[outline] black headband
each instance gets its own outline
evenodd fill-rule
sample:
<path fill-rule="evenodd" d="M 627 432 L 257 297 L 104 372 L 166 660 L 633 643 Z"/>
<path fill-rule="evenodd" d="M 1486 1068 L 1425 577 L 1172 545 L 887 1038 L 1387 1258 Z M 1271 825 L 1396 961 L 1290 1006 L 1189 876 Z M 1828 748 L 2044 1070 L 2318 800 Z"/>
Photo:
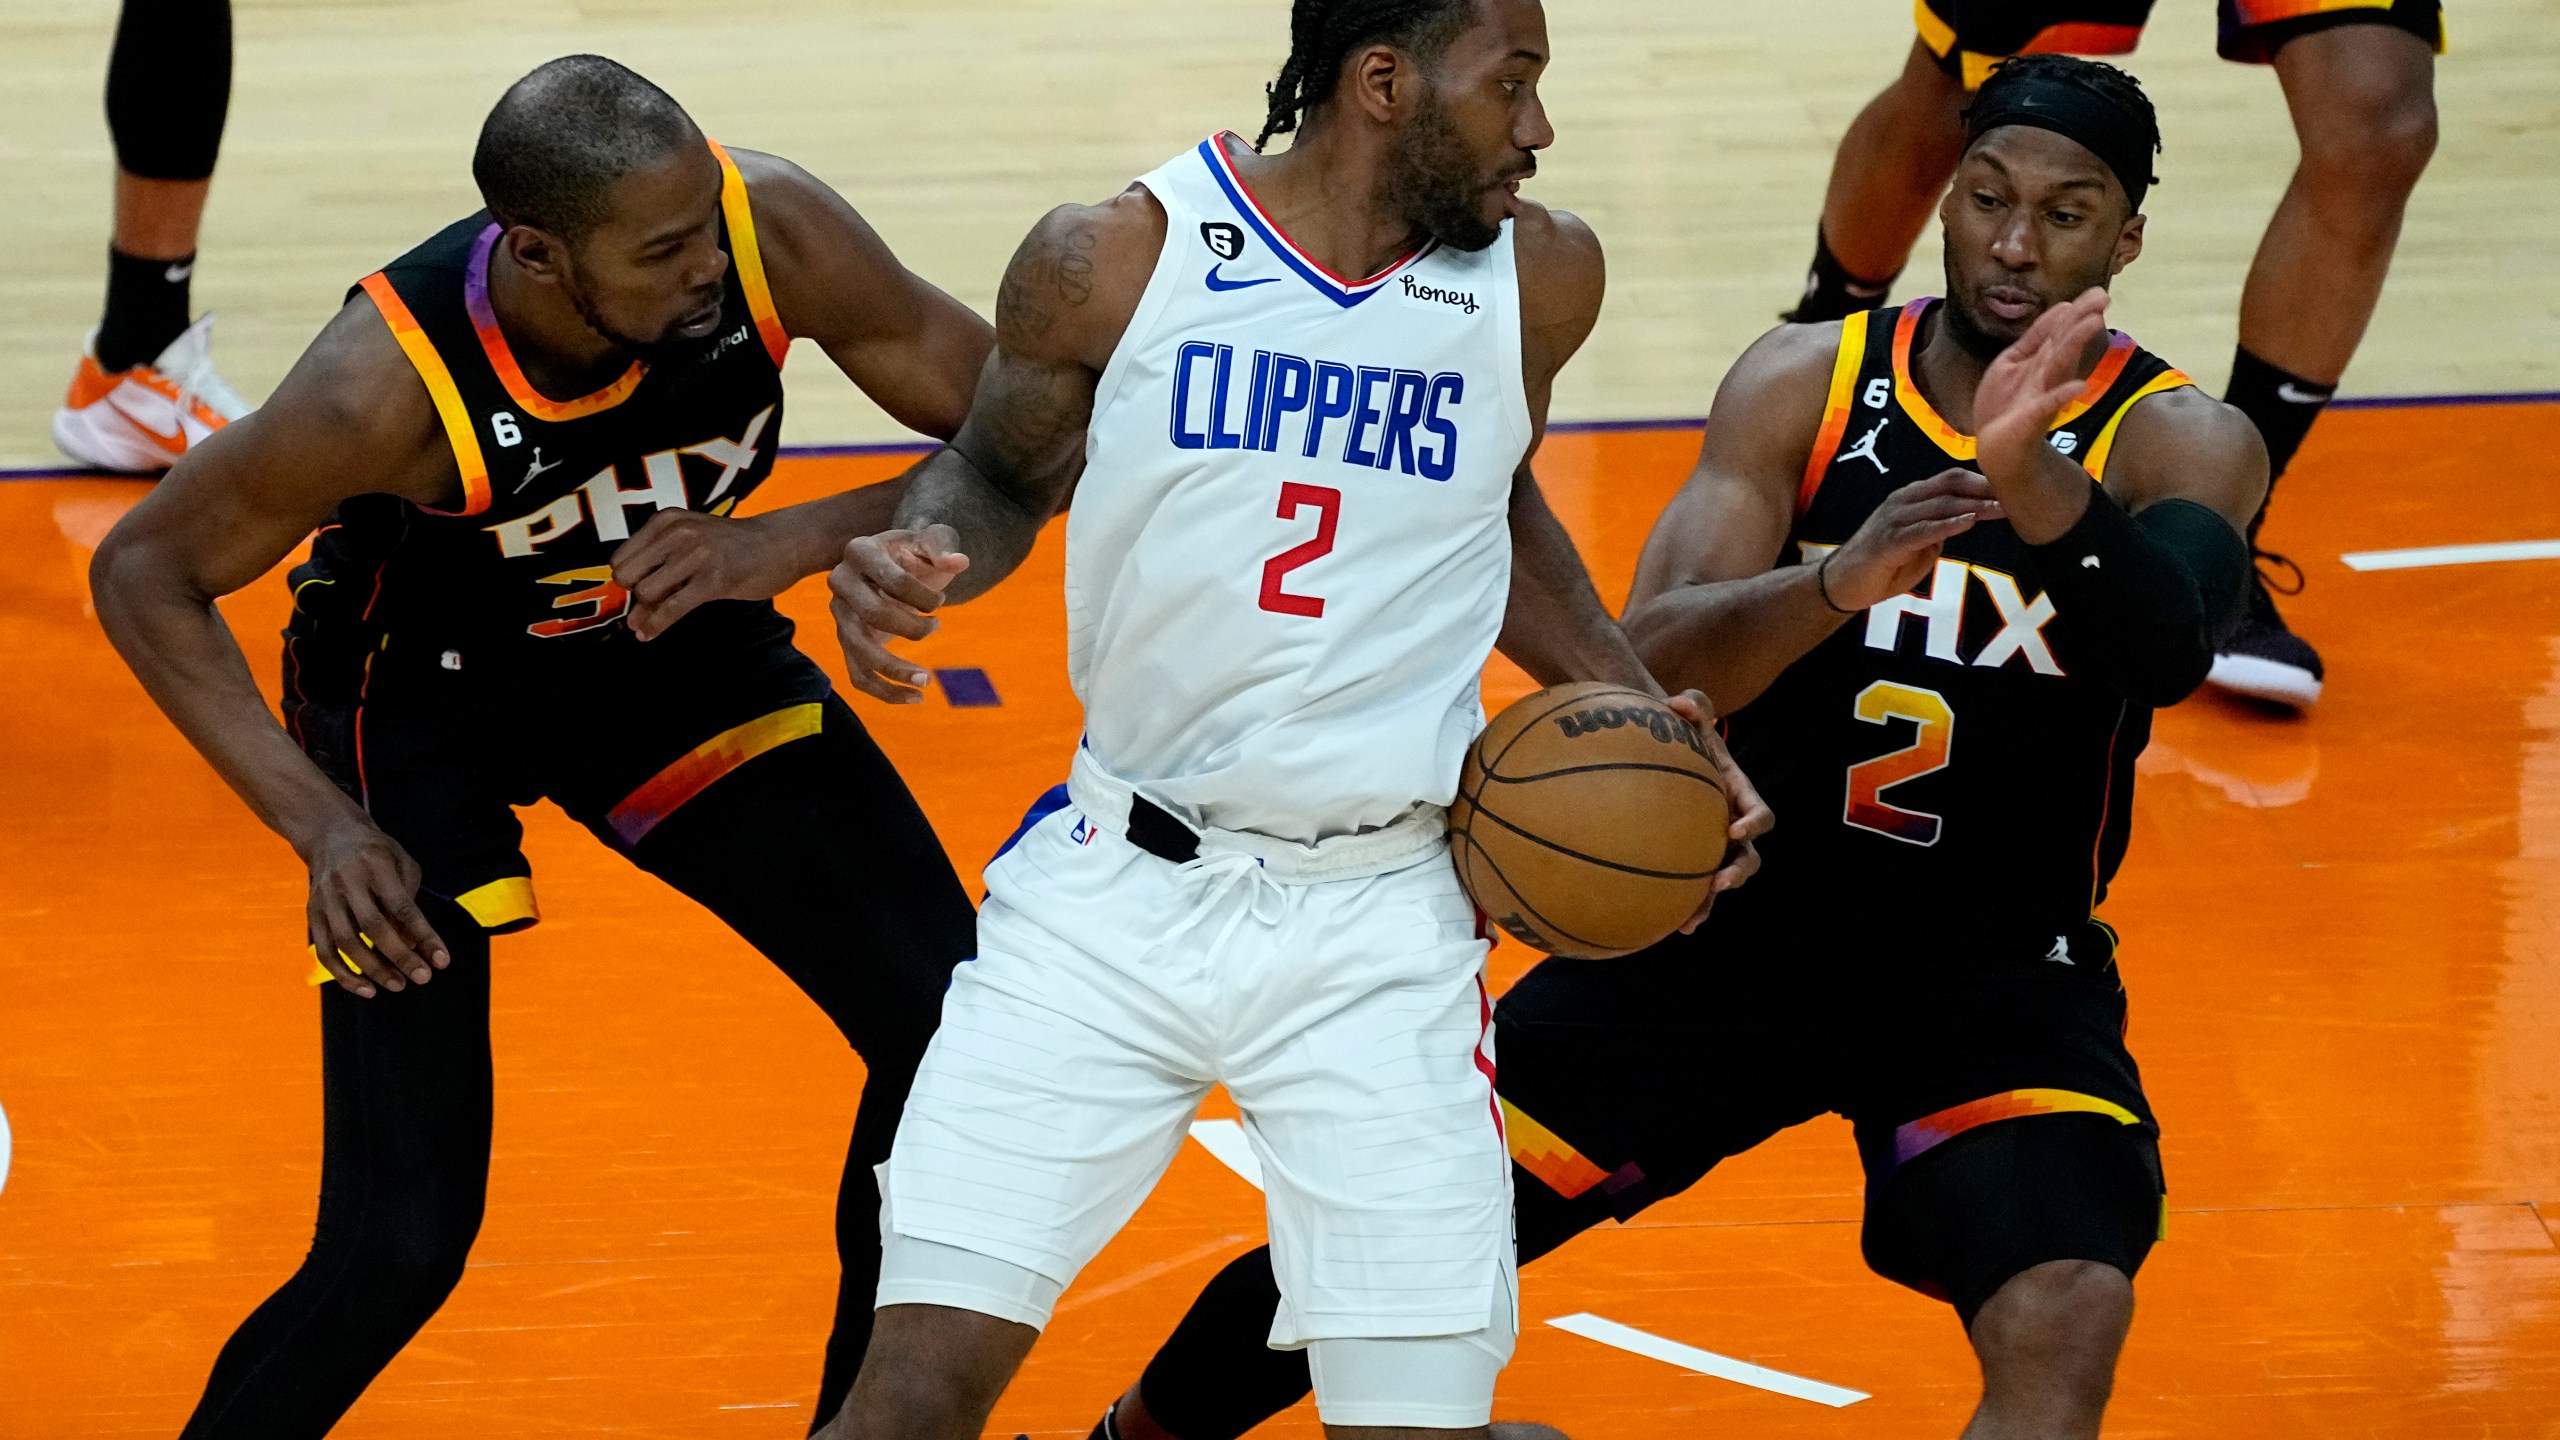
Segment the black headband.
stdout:
<path fill-rule="evenodd" d="M 1975 102 L 1966 114 L 1968 149 L 1990 130 L 2011 125 L 2031 126 L 2061 135 L 2087 148 L 2115 174 L 2128 196 L 2132 210 L 2138 213 L 2149 185 L 2156 182 L 2149 162 L 2158 142 L 2141 119 L 2095 91 L 2063 78 L 2036 76 L 1999 83 Z"/>

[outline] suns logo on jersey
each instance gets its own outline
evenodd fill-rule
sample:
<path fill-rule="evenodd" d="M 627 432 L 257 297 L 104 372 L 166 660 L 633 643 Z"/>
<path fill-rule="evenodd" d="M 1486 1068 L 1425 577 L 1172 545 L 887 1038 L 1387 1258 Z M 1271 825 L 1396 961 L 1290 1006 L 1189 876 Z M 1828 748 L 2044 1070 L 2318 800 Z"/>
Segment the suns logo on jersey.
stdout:
<path fill-rule="evenodd" d="M 763 433 L 775 410 L 768 405 L 751 419 L 737 439 L 720 436 L 641 457 L 642 484 L 634 488 L 621 485 L 621 466 L 608 466 L 532 512 L 483 528 L 494 536 L 502 556 L 512 559 L 535 556 L 543 545 L 564 538 L 591 521 L 598 539 L 619 542 L 633 533 L 628 511 L 645 507 L 649 511 L 690 508 L 682 459 L 694 455 L 720 466 L 718 477 L 704 496 L 702 508 L 719 513 L 723 498 L 741 474 L 757 462 Z"/>
<path fill-rule="evenodd" d="M 1888 652 L 1900 648 L 1908 618 L 1922 621 L 1922 655 L 1950 663 L 1995 669 L 2019 659 L 2034 673 L 2059 677 L 2066 673 L 2055 659 L 2042 632 L 2058 613 L 2050 593 L 2039 593 L 2031 602 L 2024 597 L 2015 578 L 2004 572 L 1948 558 L 1937 560 L 1927 592 L 1913 591 L 1869 607 L 1864 629 L 1864 645 Z M 1959 652 L 1968 598 L 1977 583 L 1994 606 L 2002 626 L 1969 660 Z M 1816 563 L 1837 546 L 1799 541 L 1805 563 Z"/>

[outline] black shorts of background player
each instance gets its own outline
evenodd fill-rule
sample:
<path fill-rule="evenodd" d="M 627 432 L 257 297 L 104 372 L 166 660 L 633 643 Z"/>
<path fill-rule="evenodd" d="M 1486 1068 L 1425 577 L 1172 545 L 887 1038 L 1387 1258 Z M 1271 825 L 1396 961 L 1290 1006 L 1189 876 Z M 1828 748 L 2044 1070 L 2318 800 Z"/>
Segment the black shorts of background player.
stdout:
<path fill-rule="evenodd" d="M 2124 851 L 2134 771 L 2152 712 L 2202 684 L 2217 616 L 2239 603 L 2248 564 L 2240 529 L 2264 491 L 2265 452 L 2247 420 L 2099 321 L 2109 280 L 2139 254 L 2155 126 L 2131 78 L 2089 62 L 2047 55 L 1987 84 L 1946 206 L 1948 299 L 1771 331 L 1734 366 L 1718 394 L 1697 469 L 1656 525 L 1638 570 L 1626 626 L 1660 680 L 1702 688 L 1730 718 L 1731 742 L 1780 816 L 1755 884 L 1721 899 L 1698 934 L 1619 961 L 1542 963 L 1497 1005 L 1499 1081 L 1515 1163 L 1522 1261 L 1691 1186 L 1718 1161 L 1827 1110 L 1852 1119 L 1868 1181 L 1864 1247 L 1873 1269 L 1953 1305 L 1981 1361 L 1985 1389 L 1969 1435 L 2095 1436 L 2132 1312 L 2132 1281 L 2164 1213 L 2156 1125 L 2127 1050 L 2113 934 L 2092 912 Z M 1262 1346 L 1272 1316 L 1266 1265 L 1247 1255 L 1219 1276 L 1102 1429 L 1112 1440 L 1228 1440 L 1303 1392 L 1304 1362 Z"/>
<path fill-rule="evenodd" d="M 2439 0 L 2220 0 L 2219 52 L 2225 59 L 2273 66 L 2290 109 L 2300 149 L 2299 165 L 2259 245 L 2243 291 L 2226 400 L 2250 416 L 2266 443 L 2279 479 L 2351 362 L 2378 300 L 2410 195 L 2432 153 L 2437 135 L 2431 68 L 2444 39 Z M 1918 0 L 1918 37 L 1899 77 L 1863 109 L 1837 149 L 1805 293 L 1790 319 L 1827 321 L 1882 302 L 1940 194 L 1963 144 L 1962 111 L 1984 76 L 2005 56 L 2026 53 L 2116 54 L 2135 49 L 2152 0 Z M 2264 580 L 2256 579 L 2246 613 L 2220 644 L 2212 681 L 2237 693 L 2299 709 L 2317 701 L 2325 675 L 2317 650 L 2287 630 Z M 2299 587 L 2300 571 L 2279 555 L 2270 564 Z M 2247 527 L 2253 547 L 2266 513 L 2263 505 Z"/>
<path fill-rule="evenodd" d="M 918 806 L 770 602 L 786 586 L 833 563 L 846 539 L 886 524 L 894 483 L 736 520 L 728 512 L 769 473 L 780 440 L 781 364 L 793 335 L 812 338 L 892 416 L 933 435 L 957 428 L 993 339 L 985 322 L 902 267 L 840 196 L 787 161 L 713 145 L 665 92 L 610 60 L 582 55 L 546 64 L 505 93 L 483 126 L 473 170 L 488 206 L 364 279 L 265 406 L 187 455 L 98 549 L 92 583 L 107 632 L 164 711 L 310 869 L 309 934 L 329 985 L 320 1000 L 327 1109 L 319 1226 L 307 1261 L 224 1346 L 186 1435 L 291 1440 L 324 1434 L 441 1303 L 459 1277 L 482 1214 L 490 1147 L 489 938 L 536 918 L 514 807 L 549 797 L 605 842 L 722 917 L 822 1006 L 868 1063 L 836 1217 L 844 1280 L 816 1416 L 839 1403 L 868 1341 L 878 1261 L 874 1181 L 953 965 L 974 949 L 971 905 Z M 310 562 L 294 571 L 282 728 L 267 711 L 212 600 L 264 575 L 317 526 Z"/>

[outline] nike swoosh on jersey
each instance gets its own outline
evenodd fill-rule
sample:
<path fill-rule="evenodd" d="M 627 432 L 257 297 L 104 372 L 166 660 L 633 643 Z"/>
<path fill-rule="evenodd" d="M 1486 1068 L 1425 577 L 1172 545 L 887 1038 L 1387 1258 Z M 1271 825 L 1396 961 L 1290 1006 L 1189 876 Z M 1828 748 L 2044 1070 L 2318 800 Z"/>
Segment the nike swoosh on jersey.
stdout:
<path fill-rule="evenodd" d="M 1204 275 L 1204 283 L 1209 290 L 1218 292 L 1238 290 L 1268 283 L 1276 283 L 1279 277 L 1266 277 L 1244 280 L 1232 280 L 1222 279 L 1219 273 L 1223 260 Z"/>

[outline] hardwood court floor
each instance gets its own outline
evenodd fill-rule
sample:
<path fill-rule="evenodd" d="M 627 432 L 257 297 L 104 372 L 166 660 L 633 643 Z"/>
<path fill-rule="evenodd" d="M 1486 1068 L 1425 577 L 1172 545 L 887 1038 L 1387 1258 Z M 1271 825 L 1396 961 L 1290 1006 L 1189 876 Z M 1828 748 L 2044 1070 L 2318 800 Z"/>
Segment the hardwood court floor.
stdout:
<path fill-rule="evenodd" d="M 2303 558 L 2312 586 L 2289 610 L 2331 660 L 2332 698 L 2300 723 L 2200 699 L 2165 715 L 2147 757 L 2130 866 L 2108 913 L 2125 931 L 2136 1043 L 2166 1128 L 2172 1235 L 2148 1268 L 2111 1434 L 2232 1437 L 2560 1437 L 2560 591 L 2551 561 L 2356 573 L 2342 552 L 2560 536 L 2560 405 L 2340 412 L 2322 426 L 2288 485 L 2270 539 Z M 293 1266 L 307 1238 L 320 1137 L 314 999 L 302 983 L 301 872 L 151 709 L 83 609 L 88 548 L 140 489 L 130 482 L 34 481 L 0 485 L 0 754 L 0 1090 L 17 1146 L 0 1207 L 0 1437 L 171 1435 L 228 1328 Z M 343 1426 L 348 1437 L 798 1436 L 830 1297 L 829 1195 L 862 1072 L 811 1007 L 720 926 L 543 808 L 529 825 L 547 919 L 497 947 L 498 1153 L 487 1228 L 460 1292 Z M 1864 1273 L 1857 1255 L 1858 1180 L 1844 1125 L 1826 1120 L 1785 1136 L 1629 1226 L 1592 1234 L 1526 1273 L 1520 1356 L 1504 1380 L 1502 1413 L 1559 1422 L 1579 1438 L 1953 1436 L 1974 1393 L 1969 1359 L 1946 1311 Z M 1064 685 L 1055 534 L 1020 575 L 919 651 L 931 664 L 984 668 L 1001 706 L 862 707 L 969 873 L 1071 753 L 1079 715 Z M 1256 1194 L 1194 1144 L 1138 1219 L 1072 1290 L 991 1433 L 1080 1438 L 1208 1275 L 1261 1232 Z M 1656 507 L 1688 464 L 1693 433 L 1562 434 L 1541 462 L 1561 510 L 1614 596 Z M 1604 1347 L 1545 1323 L 1581 1312 L 1873 1397 L 1831 1409 Z M 262 678 L 272 675 L 283 594 L 272 577 L 227 606 Z M 766 494 L 776 501 L 891 472 L 894 460 L 791 460 Z M 832 667 L 815 583 L 786 600 Z M 1493 963 L 1506 984 L 1529 958 L 1507 946 Z M 1706 1104 L 1704 1096 L 1636 1095 L 1630 1105 Z M 1312 1437 L 1304 1409 L 1274 1433 Z M 1489 699 L 1523 688 L 1498 666 Z"/>
<path fill-rule="evenodd" d="M 236 0 L 235 97 L 193 281 L 198 306 L 220 312 L 216 355 L 246 395 L 262 398 L 355 280 L 476 205 L 467 162 L 481 117 L 507 84 L 545 58 L 597 50 L 666 84 L 717 139 L 792 156 L 844 191 L 916 270 L 983 312 L 1019 238 L 1052 205 L 1099 200 L 1221 126 L 1253 133 L 1286 45 L 1286 0 Z M 1559 135 L 1529 193 L 1587 218 L 1609 251 L 1610 296 L 1590 345 L 1557 382 L 1556 414 L 1581 419 L 1702 415 L 1719 376 L 1801 285 L 1833 145 L 1912 45 L 1911 0 L 1554 2 L 1548 5 L 1555 60 L 1542 87 Z M 2560 391 L 2560 90 L 2560 0 L 2450 0 L 2452 50 L 2438 68 L 2443 143 L 2413 201 L 2389 288 L 2346 384 L 2349 395 Z M 58 464 L 45 429 L 102 295 L 111 158 L 99 95 L 118 0 L 0 0 L 0 367 L 0 465 Z M 2131 66 L 2157 98 L 2165 135 L 2143 261 L 2118 286 L 2117 322 L 2215 388 L 2224 382 L 2242 276 L 2295 162 L 2291 127 L 2271 73 L 2214 59 L 2212 0 L 2163 0 Z M 810 353 L 789 380 L 793 438 L 806 442 L 902 438 L 902 431 Z M 1928 288 L 1939 242 L 1924 235 L 1904 293 Z"/>

